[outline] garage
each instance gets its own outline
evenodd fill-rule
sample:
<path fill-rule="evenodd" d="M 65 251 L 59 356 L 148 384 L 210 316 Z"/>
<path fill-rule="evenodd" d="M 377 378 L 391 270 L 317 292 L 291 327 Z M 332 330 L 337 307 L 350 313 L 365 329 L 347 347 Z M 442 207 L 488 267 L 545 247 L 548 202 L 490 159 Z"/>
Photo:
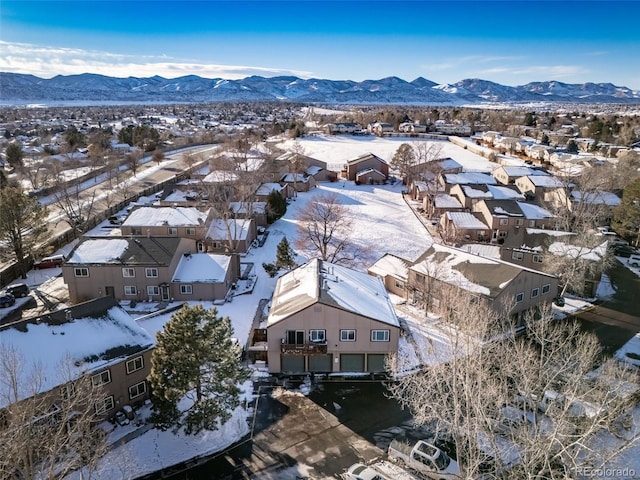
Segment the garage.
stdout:
<path fill-rule="evenodd" d="M 372 373 L 383 372 L 385 371 L 385 362 L 386 354 L 368 354 L 367 359 L 367 371 Z"/>
<path fill-rule="evenodd" d="M 365 354 L 340 354 L 340 370 L 343 372 L 363 372 L 365 363 Z"/>
<path fill-rule="evenodd" d="M 332 353 L 327 355 L 309 355 L 309 371 L 316 373 L 328 373 L 332 372 L 332 361 L 333 357 Z"/>
<path fill-rule="evenodd" d="M 284 373 L 305 373 L 305 357 L 302 355 L 281 355 L 281 371 Z"/>

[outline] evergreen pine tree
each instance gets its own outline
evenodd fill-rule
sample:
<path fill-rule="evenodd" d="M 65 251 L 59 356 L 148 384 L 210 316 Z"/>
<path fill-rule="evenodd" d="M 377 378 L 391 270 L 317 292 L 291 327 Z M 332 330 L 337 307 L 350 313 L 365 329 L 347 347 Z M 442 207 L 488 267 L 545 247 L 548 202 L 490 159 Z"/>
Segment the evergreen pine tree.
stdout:
<path fill-rule="evenodd" d="M 287 207 L 286 201 L 278 191 L 274 190 L 268 195 L 267 202 L 267 214 L 269 223 L 272 223 L 276 220 L 284 215 L 286 211 Z"/>
<path fill-rule="evenodd" d="M 284 268 L 290 270 L 296 266 L 295 258 L 294 257 L 295 255 L 286 237 L 284 237 L 277 246 L 276 261 L 275 265 L 277 269 Z"/>
<path fill-rule="evenodd" d="M 151 358 L 152 366 L 149 378 L 153 394 L 153 413 L 150 419 L 161 429 L 173 428 L 175 433 L 182 426 L 187 434 L 196 434 L 202 430 L 215 430 L 231 417 L 231 413 L 239 404 L 239 384 L 248 378 L 248 372 L 240 362 L 241 347 L 233 341 L 230 319 L 218 317 L 216 309 L 206 310 L 200 305 L 192 307 L 185 305 L 171 319 L 157 335 L 156 347 Z M 190 406 L 184 411 L 180 411 L 179 404 L 185 397 L 191 401 Z"/>

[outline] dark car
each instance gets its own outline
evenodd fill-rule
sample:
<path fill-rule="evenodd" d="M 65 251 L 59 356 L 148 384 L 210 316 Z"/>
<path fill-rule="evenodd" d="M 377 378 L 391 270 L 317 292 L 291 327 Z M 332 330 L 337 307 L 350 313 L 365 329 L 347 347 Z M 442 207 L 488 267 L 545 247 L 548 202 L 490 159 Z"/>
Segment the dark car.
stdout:
<path fill-rule="evenodd" d="M 29 294 L 30 288 L 24 283 L 20 283 L 18 284 L 10 285 L 5 288 L 6 292 L 12 295 L 17 298 L 25 297 Z"/>
<path fill-rule="evenodd" d="M 46 257 L 40 260 L 35 262 L 33 268 L 36 269 L 42 269 L 58 267 L 63 265 L 65 260 L 64 255 L 53 255 L 55 256 Z"/>
<path fill-rule="evenodd" d="M 11 306 L 15 304 L 15 298 L 12 294 L 8 293 L 3 293 L 1 294 L 0 295 L 0 308 L 3 308 Z"/>

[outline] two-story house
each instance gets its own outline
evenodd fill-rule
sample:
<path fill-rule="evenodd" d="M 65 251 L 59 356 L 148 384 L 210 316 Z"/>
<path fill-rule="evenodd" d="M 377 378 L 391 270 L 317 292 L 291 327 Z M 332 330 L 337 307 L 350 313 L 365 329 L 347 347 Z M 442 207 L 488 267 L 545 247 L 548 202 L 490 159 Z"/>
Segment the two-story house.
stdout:
<path fill-rule="evenodd" d="M 372 183 L 380 183 L 385 181 L 389 175 L 389 165 L 385 160 L 371 153 L 366 153 L 356 158 L 349 160 L 346 165 L 346 176 L 348 180 L 355 181 L 363 184 Z"/>
<path fill-rule="evenodd" d="M 502 184 L 507 185 L 514 184 L 518 178 L 526 176 L 549 176 L 549 174 L 543 170 L 526 166 L 500 166 L 492 171 L 492 176 Z"/>
<path fill-rule="evenodd" d="M 379 278 L 341 266 L 315 259 L 282 276 L 277 283 L 272 299 L 266 327 L 268 368 L 271 373 L 280 374 L 330 373 L 353 374 L 385 372 L 385 356 L 397 352 L 400 332 L 400 326 L 388 294 Z"/>

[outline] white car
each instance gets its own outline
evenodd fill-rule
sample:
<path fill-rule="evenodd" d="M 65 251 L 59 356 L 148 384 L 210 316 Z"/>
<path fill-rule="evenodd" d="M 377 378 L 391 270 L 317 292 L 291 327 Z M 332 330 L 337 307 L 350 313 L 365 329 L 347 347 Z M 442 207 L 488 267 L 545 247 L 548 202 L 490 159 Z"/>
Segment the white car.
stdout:
<path fill-rule="evenodd" d="M 350 467 L 344 475 L 343 475 L 345 479 L 350 480 L 388 480 L 387 478 L 372 468 L 362 464 L 356 463 Z"/>

